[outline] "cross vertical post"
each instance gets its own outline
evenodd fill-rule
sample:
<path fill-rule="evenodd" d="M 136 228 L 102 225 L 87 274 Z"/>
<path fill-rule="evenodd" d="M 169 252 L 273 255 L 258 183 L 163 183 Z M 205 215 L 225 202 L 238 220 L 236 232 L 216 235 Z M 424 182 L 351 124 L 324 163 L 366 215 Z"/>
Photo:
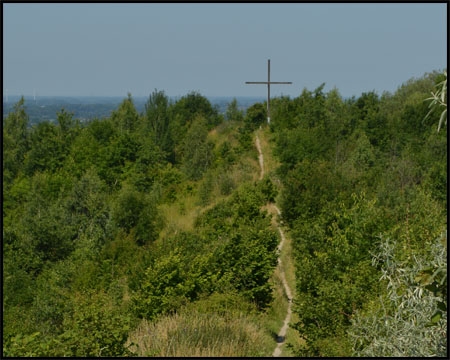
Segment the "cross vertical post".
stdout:
<path fill-rule="evenodd" d="M 267 98 L 267 121 L 269 125 L 270 123 L 270 85 L 273 84 L 292 84 L 292 82 L 271 82 L 270 79 L 270 59 L 268 59 L 268 80 L 265 82 L 244 82 L 247 84 L 267 84 L 268 93 Z"/>
<path fill-rule="evenodd" d="M 268 84 L 267 82 L 268 90 L 267 108 L 267 113 L 268 123 L 270 123 L 270 59 L 268 59 Z"/>

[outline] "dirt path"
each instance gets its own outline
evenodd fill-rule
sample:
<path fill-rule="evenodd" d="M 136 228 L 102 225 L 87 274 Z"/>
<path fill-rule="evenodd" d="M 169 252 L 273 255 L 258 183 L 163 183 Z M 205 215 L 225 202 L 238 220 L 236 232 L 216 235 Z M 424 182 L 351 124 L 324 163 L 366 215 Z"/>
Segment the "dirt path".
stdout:
<path fill-rule="evenodd" d="M 292 293 L 290 288 L 287 282 L 281 259 L 279 257 L 278 262 L 278 266 L 280 270 L 280 275 L 286 295 L 288 299 L 288 305 L 287 314 L 284 321 L 283 325 L 280 330 L 277 337 L 277 346 L 274 351 L 272 355 L 273 357 L 277 357 L 281 355 L 281 347 L 285 342 L 286 333 L 288 328 L 291 317 L 292 311 Z M 278 230 L 279 230 L 282 241 L 280 243 L 278 247 L 280 254 L 285 240 L 284 232 L 283 232 L 280 226 L 278 226 Z M 281 213 L 278 208 L 274 205 L 273 205 L 279 214 Z"/>
<path fill-rule="evenodd" d="M 261 168 L 259 180 L 261 180 L 264 176 L 264 162 L 263 155 L 261 149 L 260 141 L 258 136 L 256 136 L 256 146 L 258 151 L 259 157 L 258 155 L 260 167 Z"/>
<path fill-rule="evenodd" d="M 283 325 L 279 331 L 277 337 L 277 345 L 273 352 L 272 357 L 279 357 L 281 354 L 281 347 L 285 342 L 286 333 L 288 328 L 291 317 L 292 311 L 292 293 L 285 276 L 284 267 L 279 256 L 278 261 L 278 266 L 281 278 L 286 295 L 288 299 L 288 306 L 287 313 Z M 260 181 L 264 175 L 264 161 L 259 138 L 260 137 L 256 136 L 256 147 L 258 151 L 259 157 L 259 162 L 261 170 L 260 175 Z M 276 224 L 281 237 L 281 241 L 278 247 L 278 251 L 280 255 L 286 239 L 284 233 L 279 224 Z M 281 212 L 278 207 L 274 204 L 269 204 L 270 208 L 271 207 L 277 212 L 278 216 L 281 216 Z"/>

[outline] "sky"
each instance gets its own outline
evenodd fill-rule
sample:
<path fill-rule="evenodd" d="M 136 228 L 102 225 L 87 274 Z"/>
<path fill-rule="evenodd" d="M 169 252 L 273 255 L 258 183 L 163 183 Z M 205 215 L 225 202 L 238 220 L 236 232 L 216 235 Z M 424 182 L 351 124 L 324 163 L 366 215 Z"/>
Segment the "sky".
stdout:
<path fill-rule="evenodd" d="M 435 70 L 441 71 L 447 67 L 447 3 L 320 3 L 180 3 L 176 4 L 164 3 L 3 3 L 3 94 L 31 96 L 126 96 L 128 92 L 135 96 L 148 96 L 156 89 L 170 96 L 183 96 L 194 90 L 205 96 L 267 96 L 267 87 L 263 85 L 246 85 L 245 81 L 267 81 L 267 60 L 271 59 L 271 81 L 292 81 L 293 85 L 271 85 L 271 96 L 298 97 L 305 88 L 312 91 L 325 82 L 324 92 L 336 88 L 343 97 L 359 96 L 364 92 L 375 91 L 380 95 L 385 91 L 393 92 L 410 78 L 417 78 Z"/>

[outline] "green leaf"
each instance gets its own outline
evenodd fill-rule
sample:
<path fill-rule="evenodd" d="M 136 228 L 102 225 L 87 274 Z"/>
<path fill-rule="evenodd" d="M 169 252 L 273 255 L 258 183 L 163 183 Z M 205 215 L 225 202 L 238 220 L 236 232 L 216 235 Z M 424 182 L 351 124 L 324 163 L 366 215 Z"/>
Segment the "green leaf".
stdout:
<path fill-rule="evenodd" d="M 431 317 L 431 321 L 425 326 L 428 327 L 434 326 L 438 323 L 442 316 L 442 312 L 439 310 Z"/>
<path fill-rule="evenodd" d="M 434 293 L 437 293 L 439 289 L 438 288 L 435 282 L 432 283 L 424 287 L 426 288 L 426 289 Z"/>
<path fill-rule="evenodd" d="M 443 310 L 441 311 L 445 312 L 447 311 L 447 307 L 445 303 L 443 302 L 438 302 L 437 306 L 439 310 Z"/>
<path fill-rule="evenodd" d="M 424 269 L 415 277 L 415 281 L 421 284 L 422 285 L 426 285 L 430 284 L 433 278 L 433 268 L 429 267 L 429 268 Z"/>

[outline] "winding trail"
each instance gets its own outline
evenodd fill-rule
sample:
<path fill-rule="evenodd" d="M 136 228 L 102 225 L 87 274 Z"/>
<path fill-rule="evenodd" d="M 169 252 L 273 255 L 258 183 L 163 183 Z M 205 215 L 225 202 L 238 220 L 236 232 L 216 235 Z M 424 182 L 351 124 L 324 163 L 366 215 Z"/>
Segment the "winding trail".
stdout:
<path fill-rule="evenodd" d="M 279 357 L 281 354 L 281 346 L 285 343 L 285 339 L 287 331 L 291 317 L 292 311 L 292 298 L 293 298 L 291 290 L 287 282 L 283 265 L 280 256 L 278 259 L 278 265 L 280 276 L 286 295 L 288 299 L 288 304 L 287 313 L 283 325 L 279 331 L 277 337 L 277 345 L 272 354 L 273 357 Z M 259 179 L 261 180 L 264 176 L 264 160 L 261 148 L 260 141 L 258 136 L 256 136 L 256 147 L 258 151 L 259 155 L 258 157 L 261 170 Z M 279 224 L 278 223 L 277 227 L 281 237 L 281 241 L 278 247 L 278 253 L 281 254 L 282 249 L 285 242 L 286 241 L 284 233 Z M 269 204 L 269 207 L 273 208 L 277 213 L 279 218 L 281 216 L 281 212 L 278 207 L 274 204 Z"/>
<path fill-rule="evenodd" d="M 277 337 L 277 346 L 274 351 L 272 355 L 273 357 L 277 357 L 281 355 L 281 346 L 285 343 L 285 339 L 287 331 L 291 317 L 292 311 L 292 293 L 290 288 L 287 282 L 281 259 L 279 257 L 278 261 L 278 265 L 280 273 L 280 277 L 282 281 L 285 292 L 288 299 L 288 306 L 287 313 L 283 325 L 280 330 Z M 278 247 L 279 254 L 280 253 L 285 242 L 285 236 L 283 231 L 278 224 L 278 230 L 282 239 Z M 280 211 L 276 205 L 273 205 L 279 215 L 281 215 Z"/>
<path fill-rule="evenodd" d="M 256 136 L 256 146 L 258 151 L 259 157 L 258 155 L 260 167 L 261 168 L 259 180 L 262 180 L 264 176 L 264 162 L 263 155 L 261 149 L 260 141 L 258 136 Z"/>

